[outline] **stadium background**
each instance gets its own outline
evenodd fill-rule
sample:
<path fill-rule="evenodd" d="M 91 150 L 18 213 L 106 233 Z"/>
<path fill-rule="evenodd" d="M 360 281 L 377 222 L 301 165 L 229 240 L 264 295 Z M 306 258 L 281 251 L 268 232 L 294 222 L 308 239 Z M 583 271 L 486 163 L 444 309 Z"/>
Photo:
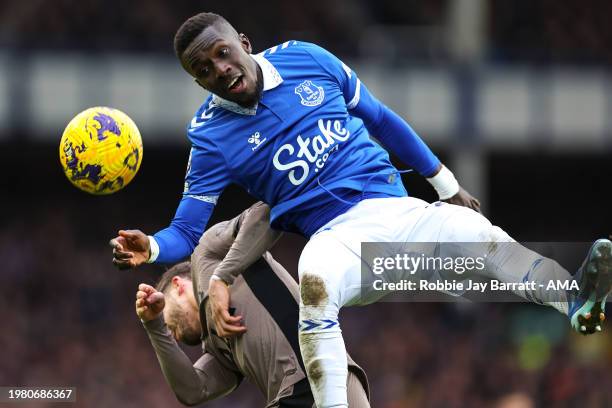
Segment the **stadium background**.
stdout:
<path fill-rule="evenodd" d="M 153 280 L 163 269 L 152 265 L 137 271 L 117 271 L 112 267 L 107 242 L 120 227 L 140 227 L 149 233 L 165 226 L 172 216 L 180 196 L 188 149 L 183 129 L 204 97 L 174 59 L 171 38 L 182 20 L 200 11 L 215 11 L 227 17 L 239 31 L 248 33 L 257 51 L 293 38 L 321 43 L 349 63 L 379 98 L 404 115 L 456 174 L 462 184 L 482 201 L 485 214 L 517 239 L 527 241 L 587 241 L 610 234 L 610 163 L 612 148 L 611 27 L 607 20 L 612 8 L 608 1 L 493 0 L 369 1 L 334 0 L 251 2 L 144 1 L 6 0 L 0 4 L 0 300 L 0 385 L 76 385 L 79 407 L 180 407 L 164 381 L 152 350 L 132 307 L 137 282 Z M 612 329 L 608 323 L 603 335 L 584 338 L 570 333 L 567 321 L 551 309 L 522 304 L 380 304 L 343 311 L 343 328 L 350 352 L 370 375 L 374 407 L 612 407 Z M 58 161 L 58 142 L 64 126 L 80 109 L 98 104 L 122 108 L 141 126 L 146 154 L 139 174 L 124 191 L 109 197 L 91 197 L 74 189 L 63 176 Z M 212 222 L 236 215 L 253 200 L 238 188 L 230 188 L 221 198 Z M 252 385 L 244 384 L 236 394 L 209 407 L 260 407 L 261 399 Z M 290 235 L 272 251 L 294 273 L 303 239 Z M 432 201 L 434 191 L 416 175 L 404 177 L 412 194 Z"/>

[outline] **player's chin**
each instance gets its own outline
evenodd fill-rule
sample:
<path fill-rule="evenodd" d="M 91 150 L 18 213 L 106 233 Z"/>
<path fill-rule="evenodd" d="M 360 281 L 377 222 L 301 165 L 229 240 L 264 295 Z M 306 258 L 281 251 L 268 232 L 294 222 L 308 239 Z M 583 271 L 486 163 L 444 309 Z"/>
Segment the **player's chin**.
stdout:
<path fill-rule="evenodd" d="M 239 105 L 246 107 L 254 106 L 257 101 L 257 96 L 255 90 L 247 88 L 243 91 L 238 93 L 234 93 L 226 92 L 224 96 L 221 96 L 225 99 L 238 104 Z"/>

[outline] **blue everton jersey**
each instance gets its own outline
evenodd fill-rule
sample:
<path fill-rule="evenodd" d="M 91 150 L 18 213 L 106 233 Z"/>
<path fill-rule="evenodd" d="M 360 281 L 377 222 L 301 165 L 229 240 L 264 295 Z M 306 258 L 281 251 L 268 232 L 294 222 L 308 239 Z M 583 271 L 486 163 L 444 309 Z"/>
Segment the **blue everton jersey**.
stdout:
<path fill-rule="evenodd" d="M 387 152 L 369 137 L 370 133 L 423 175 L 430 175 L 439 164 L 438 160 L 405 122 L 372 96 L 351 69 L 326 50 L 313 44 L 289 41 L 253 56 L 263 74 L 263 93 L 256 107 L 246 108 L 212 95 L 202 105 L 188 127 L 188 135 L 192 145 L 183 200 L 193 200 L 209 207 L 209 211 L 200 211 L 200 221 L 194 226 L 188 211 L 180 206 L 170 231 L 163 230 L 154 237 L 160 242 L 160 258 L 169 260 L 163 253 L 175 238 L 198 239 L 220 194 L 229 183 L 236 183 L 271 207 L 271 223 L 276 228 L 299 232 L 307 236 L 364 197 L 381 196 L 405 196 L 406 192 L 397 171 L 390 162 Z"/>

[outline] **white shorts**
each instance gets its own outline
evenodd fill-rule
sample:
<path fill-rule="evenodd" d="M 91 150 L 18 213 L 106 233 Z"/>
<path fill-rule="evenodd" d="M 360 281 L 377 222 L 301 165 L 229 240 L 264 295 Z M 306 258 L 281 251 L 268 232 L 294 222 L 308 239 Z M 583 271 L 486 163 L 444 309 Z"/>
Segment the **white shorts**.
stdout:
<path fill-rule="evenodd" d="M 374 302 L 386 294 L 379 291 L 363 292 L 361 270 L 362 265 L 361 250 L 361 242 L 472 242 L 509 241 L 513 240 L 504 232 L 493 225 L 482 215 L 468 208 L 440 202 L 430 204 L 422 200 L 411 197 L 392 197 L 367 199 L 357 204 L 347 212 L 337 217 L 319 229 L 311 238 L 305 247 L 300 257 L 298 271 L 301 283 L 305 276 L 317 276 L 325 285 L 326 296 L 324 316 L 330 318 L 337 317 L 340 307 L 347 305 L 360 305 Z"/>

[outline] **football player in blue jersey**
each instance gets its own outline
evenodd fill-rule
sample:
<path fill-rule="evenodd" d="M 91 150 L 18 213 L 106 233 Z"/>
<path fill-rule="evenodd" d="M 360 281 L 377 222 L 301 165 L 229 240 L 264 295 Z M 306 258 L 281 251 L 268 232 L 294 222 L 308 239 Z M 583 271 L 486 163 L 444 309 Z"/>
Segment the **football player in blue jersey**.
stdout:
<path fill-rule="evenodd" d="M 364 293 L 361 280 L 361 242 L 496 242 L 490 247 L 483 277 L 506 282 L 546 282 L 552 279 L 570 280 L 572 276 L 555 262 L 519 245 L 496 245 L 513 239 L 478 213 L 479 202 L 459 186 L 457 180 L 404 120 L 375 98 L 349 67 L 319 45 L 290 40 L 254 55 L 249 39 L 235 30 L 225 19 L 213 13 L 202 13 L 187 20 L 175 35 L 175 51 L 182 65 L 201 87 L 211 92 L 187 128 L 192 147 L 183 196 L 170 226 L 149 237 L 139 230 L 121 231 L 112 241 L 115 265 L 132 268 L 146 262 L 175 262 L 190 255 L 203 232 L 219 195 L 228 184 L 234 182 L 271 207 L 271 227 L 296 232 L 310 238 L 299 260 L 300 292 L 300 347 L 318 407 L 346 407 L 346 354 L 338 319 L 339 308 L 346 305 L 364 304 L 376 300 L 379 294 Z M 536 287 L 514 287 L 513 292 L 526 299 L 551 306 L 568 315 L 574 329 L 585 334 L 601 330 L 606 298 L 612 288 L 612 242 L 598 239 L 575 277 L 581 289 L 564 292 L 552 301 Z M 245 332 L 239 316 L 229 316 L 229 292 L 221 277 L 213 274 L 209 291 L 213 316 L 219 335 L 233 335 Z M 430 182 L 443 202 L 431 204 L 409 196 L 383 145 Z M 456 256 L 463 252 L 459 243 Z"/>

